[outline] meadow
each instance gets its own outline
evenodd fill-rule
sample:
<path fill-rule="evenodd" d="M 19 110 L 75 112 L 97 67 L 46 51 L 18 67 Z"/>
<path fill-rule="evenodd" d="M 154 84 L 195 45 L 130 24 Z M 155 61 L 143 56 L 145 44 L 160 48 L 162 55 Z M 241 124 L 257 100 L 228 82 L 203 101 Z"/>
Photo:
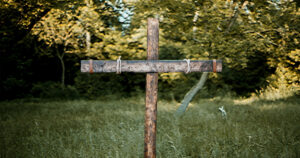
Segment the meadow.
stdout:
<path fill-rule="evenodd" d="M 0 158 L 13 157 L 53 157 L 57 158 L 84 157 L 112 157 L 116 158 L 137 157 L 143 157 L 144 113 L 144 97 L 108 99 L 90 101 L 86 100 L 58 101 L 53 101 L 37 99 L 8 101 L 0 102 Z M 179 102 L 159 100 L 158 104 L 157 156 L 162 158 L 191 157 L 271 157 L 293 158 L 300 157 L 300 98 L 292 97 L 274 101 L 225 98 L 216 97 L 211 99 L 200 99 L 191 103 L 188 109 L 182 117 L 178 118 L 174 116 L 175 110 L 179 106 Z M 228 115 L 222 116 L 218 108 L 223 106 Z"/>

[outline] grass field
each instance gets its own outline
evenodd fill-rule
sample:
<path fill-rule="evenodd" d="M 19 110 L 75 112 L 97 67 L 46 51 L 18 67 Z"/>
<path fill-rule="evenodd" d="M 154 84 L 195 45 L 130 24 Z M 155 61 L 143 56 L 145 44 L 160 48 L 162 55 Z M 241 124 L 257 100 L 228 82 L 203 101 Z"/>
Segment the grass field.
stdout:
<path fill-rule="evenodd" d="M 0 157 L 18 157 L 22 158 L 29 157 L 53 157 L 57 158 L 62 157 L 70 158 L 75 157 L 143 157 L 144 111 L 144 98 L 139 98 L 97 101 L 76 100 L 72 101 L 19 100 L 4 102 L 0 102 Z M 293 158 L 300 157 L 300 98 L 293 97 L 288 99 L 276 101 L 263 101 L 235 100 L 228 98 L 205 99 L 192 103 L 184 116 L 178 119 L 173 116 L 178 104 L 175 102 L 159 101 L 158 106 L 157 157 L 169 157 L 173 158 L 180 157 L 266 157 L 274 158 L 279 157 Z M 218 109 L 220 106 L 224 106 L 228 116 L 223 117 Z"/>

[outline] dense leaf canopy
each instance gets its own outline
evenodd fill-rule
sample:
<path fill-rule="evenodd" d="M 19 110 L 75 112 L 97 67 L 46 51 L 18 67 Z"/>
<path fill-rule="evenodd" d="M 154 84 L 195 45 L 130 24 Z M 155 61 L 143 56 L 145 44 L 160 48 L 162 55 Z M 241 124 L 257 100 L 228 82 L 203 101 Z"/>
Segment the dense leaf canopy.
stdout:
<path fill-rule="evenodd" d="M 122 93 L 126 92 L 137 92 L 144 87 L 144 77 L 140 75 L 124 74 L 123 77 L 107 74 L 88 76 L 78 73 L 80 59 L 117 59 L 119 55 L 124 59 L 146 59 L 146 25 L 148 16 L 160 19 L 160 59 L 181 59 L 188 58 L 193 60 L 204 59 L 222 59 L 224 63 L 223 74 L 210 74 L 206 89 L 208 96 L 229 92 L 246 95 L 271 87 L 278 88 L 283 85 L 299 89 L 300 65 L 299 67 L 300 15 L 299 4 L 290 0 L 237 1 L 209 0 L 188 0 L 140 1 L 104 0 L 96 1 L 92 0 L 68 1 L 43 0 L 35 1 L 2 0 L 0 4 L 0 28 L 1 74 L 0 78 L 1 98 L 6 99 L 26 96 L 36 84 L 61 81 L 63 86 L 67 85 L 72 86 L 84 96 L 100 96 L 106 93 L 115 93 L 113 89 L 108 91 L 104 90 L 112 85 Z M 170 97 L 181 98 L 184 94 L 199 78 L 199 74 L 164 73 L 160 75 L 160 89 L 165 92 L 163 97 Z"/>

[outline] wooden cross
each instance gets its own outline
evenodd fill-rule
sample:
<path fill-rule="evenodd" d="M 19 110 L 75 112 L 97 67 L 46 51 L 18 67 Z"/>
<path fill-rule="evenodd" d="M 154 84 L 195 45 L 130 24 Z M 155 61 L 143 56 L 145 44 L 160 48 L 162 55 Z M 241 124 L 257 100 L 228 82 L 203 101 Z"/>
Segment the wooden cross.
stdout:
<path fill-rule="evenodd" d="M 145 125 L 144 148 L 144 157 L 151 158 L 156 157 L 156 131 L 157 109 L 158 78 L 158 72 L 221 72 L 222 70 L 222 60 L 197 60 L 193 61 L 185 60 L 158 60 L 159 36 L 159 24 L 158 20 L 153 18 L 148 18 L 147 39 L 147 60 L 120 60 L 115 61 L 99 60 L 81 60 L 81 72 L 98 73 L 104 73 L 115 72 L 119 73 L 124 72 L 132 72 L 147 73 L 146 78 L 146 94 Z"/>

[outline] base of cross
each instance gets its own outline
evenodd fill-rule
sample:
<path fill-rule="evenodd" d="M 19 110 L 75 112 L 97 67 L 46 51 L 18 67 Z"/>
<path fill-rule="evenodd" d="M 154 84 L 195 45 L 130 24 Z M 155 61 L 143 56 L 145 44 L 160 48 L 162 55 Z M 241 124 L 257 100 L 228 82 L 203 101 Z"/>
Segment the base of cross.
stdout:
<path fill-rule="evenodd" d="M 187 73 L 192 72 L 222 72 L 222 61 L 220 60 L 158 60 L 158 54 L 159 28 L 159 24 L 158 20 L 153 18 L 148 18 L 147 39 L 147 60 L 123 60 L 119 59 L 115 61 L 97 60 L 81 60 L 81 72 L 90 73 L 99 73 L 118 72 L 116 73 L 126 72 L 147 73 L 146 80 L 146 94 L 145 117 L 144 156 L 146 158 L 156 158 L 156 132 L 157 104 L 158 82 L 158 72 L 183 72 Z"/>

